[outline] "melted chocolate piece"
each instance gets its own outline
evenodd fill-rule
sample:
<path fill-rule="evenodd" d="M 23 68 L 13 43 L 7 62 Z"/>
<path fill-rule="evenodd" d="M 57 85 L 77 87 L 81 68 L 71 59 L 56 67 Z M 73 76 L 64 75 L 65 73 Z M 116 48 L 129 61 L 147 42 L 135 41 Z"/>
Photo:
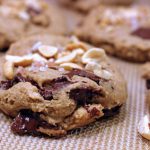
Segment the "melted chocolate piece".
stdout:
<path fill-rule="evenodd" d="M 119 113 L 120 111 L 121 106 L 117 106 L 111 109 L 103 109 L 104 117 L 105 118 L 107 118 L 115 115 Z"/>
<path fill-rule="evenodd" d="M 150 79 L 146 81 L 146 85 L 147 89 L 150 89 Z"/>
<path fill-rule="evenodd" d="M 95 81 L 98 85 L 101 78 L 88 71 L 77 69 L 73 69 L 73 70 L 66 74 L 69 78 L 71 78 L 75 75 L 78 75 L 79 76 L 88 78 L 94 81 Z"/>
<path fill-rule="evenodd" d="M 53 91 L 58 90 L 72 83 L 69 81 L 68 80 L 66 77 L 62 76 L 62 77 L 55 79 L 51 81 L 45 82 L 43 85 L 43 87 L 50 89 Z"/>
<path fill-rule="evenodd" d="M 29 110 L 21 110 L 19 114 L 16 117 L 13 122 L 11 126 L 11 130 L 15 133 L 22 135 L 27 133 L 30 134 L 34 134 L 34 135 L 38 134 L 37 130 L 39 127 L 48 128 L 57 128 L 40 119 L 39 114 L 37 113 L 35 113 Z"/>
<path fill-rule="evenodd" d="M 95 107 L 93 107 L 93 108 L 89 110 L 89 106 L 85 106 L 85 108 L 90 115 L 92 117 L 99 116 L 100 115 L 100 111 Z"/>
<path fill-rule="evenodd" d="M 34 86 L 35 86 L 39 89 L 39 93 L 42 95 L 45 100 L 52 100 L 53 98 L 53 94 L 52 94 L 53 92 L 62 88 L 70 84 L 71 82 L 65 77 L 58 78 L 51 81 L 47 82 L 43 84 L 43 87 L 39 87 L 39 86 L 34 80 L 27 78 L 23 77 L 21 74 L 17 74 L 14 78 L 13 80 L 1 81 L 0 85 L 0 89 L 7 90 L 15 85 L 20 82 L 29 82 Z"/>
<path fill-rule="evenodd" d="M 79 89 L 74 89 L 70 91 L 69 96 L 71 99 L 75 100 L 78 104 L 79 105 L 84 105 L 92 103 L 92 100 L 95 96 L 100 95 L 100 91 L 94 91 L 93 89 L 87 88 L 81 88 Z"/>
<path fill-rule="evenodd" d="M 91 110 L 90 109 L 90 113 L 91 117 L 99 116 L 100 115 L 100 111 L 95 107 Z"/>
<path fill-rule="evenodd" d="M 5 90 L 7 90 L 13 86 L 12 83 L 12 81 L 10 80 L 6 80 L 8 81 L 1 81 L 0 85 L 0 89 Z"/>
<path fill-rule="evenodd" d="M 38 129 L 39 124 L 38 120 L 39 118 L 37 114 L 35 113 L 30 112 L 32 111 L 26 110 L 22 110 L 14 120 L 11 126 L 11 130 L 15 133 L 20 134 L 26 134 L 24 133 L 35 134 L 36 132 L 37 127 Z"/>
<path fill-rule="evenodd" d="M 52 100 L 53 98 L 52 90 L 51 89 L 41 88 L 43 89 L 39 89 L 39 92 L 44 99 L 47 100 Z"/>
<path fill-rule="evenodd" d="M 142 27 L 141 27 L 137 29 L 130 34 L 136 36 L 137 36 L 143 39 L 149 39 L 150 41 L 150 28 Z"/>
<path fill-rule="evenodd" d="M 42 89 L 39 90 L 40 94 L 45 98 L 43 99 L 49 100 L 53 99 L 53 94 L 51 94 L 57 90 L 61 89 L 70 84 L 72 82 L 68 81 L 69 80 L 65 77 L 60 77 L 62 78 L 53 79 L 55 80 L 49 81 L 44 83 Z"/>
<path fill-rule="evenodd" d="M 0 89 L 7 90 L 15 85 L 20 82 L 29 82 L 33 85 L 39 88 L 38 84 L 34 81 L 30 79 L 24 77 L 20 74 L 18 74 L 13 78 L 15 79 L 11 80 L 1 81 L 0 85 Z"/>

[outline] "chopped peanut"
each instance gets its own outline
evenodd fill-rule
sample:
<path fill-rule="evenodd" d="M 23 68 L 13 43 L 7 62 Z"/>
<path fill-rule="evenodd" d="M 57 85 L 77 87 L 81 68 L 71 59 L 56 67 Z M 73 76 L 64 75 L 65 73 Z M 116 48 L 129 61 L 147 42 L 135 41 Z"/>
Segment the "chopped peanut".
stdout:
<path fill-rule="evenodd" d="M 82 63 L 86 64 L 90 62 L 100 62 L 105 60 L 106 59 L 106 55 L 104 50 L 103 49 L 95 48 L 91 48 L 93 49 L 89 49 L 82 57 Z"/>
<path fill-rule="evenodd" d="M 74 68 L 78 69 L 82 69 L 82 67 L 74 63 L 64 63 L 59 66 L 64 68 L 64 69 L 69 71 L 73 69 Z"/>
<path fill-rule="evenodd" d="M 56 55 L 58 51 L 58 48 L 56 47 L 44 45 L 40 45 L 42 46 L 39 46 L 38 50 L 40 54 L 46 58 L 50 58 Z"/>
<path fill-rule="evenodd" d="M 4 76 L 8 79 L 10 80 L 13 79 L 14 75 L 14 66 L 13 62 L 9 61 L 6 61 L 4 64 L 3 68 Z"/>

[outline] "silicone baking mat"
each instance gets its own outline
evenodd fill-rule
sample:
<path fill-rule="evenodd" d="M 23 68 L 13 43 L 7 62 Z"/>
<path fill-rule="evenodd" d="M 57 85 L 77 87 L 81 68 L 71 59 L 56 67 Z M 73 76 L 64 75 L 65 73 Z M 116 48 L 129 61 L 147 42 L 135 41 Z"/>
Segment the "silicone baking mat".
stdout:
<path fill-rule="evenodd" d="M 111 57 L 113 63 L 119 68 L 124 75 L 127 81 L 128 85 L 128 98 L 126 104 L 122 108 L 120 114 L 108 120 L 99 121 L 84 128 L 79 129 L 72 132 L 67 136 L 59 139 L 45 138 L 39 137 L 25 136 L 21 136 L 15 135 L 10 131 L 10 127 L 11 120 L 1 113 L 0 114 L 0 150 L 59 150 L 150 150 L 150 141 L 144 139 L 138 134 L 137 129 L 137 125 L 140 119 L 143 117 L 146 110 L 145 103 L 145 81 L 141 77 L 140 68 L 141 70 L 141 64 L 134 64 L 126 62 Z"/>

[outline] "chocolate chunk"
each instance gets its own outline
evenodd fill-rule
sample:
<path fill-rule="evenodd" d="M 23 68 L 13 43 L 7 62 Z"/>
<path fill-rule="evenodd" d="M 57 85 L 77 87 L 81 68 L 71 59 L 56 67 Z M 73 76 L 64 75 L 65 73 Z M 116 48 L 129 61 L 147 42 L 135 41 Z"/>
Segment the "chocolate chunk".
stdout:
<path fill-rule="evenodd" d="M 78 104 L 79 105 L 83 105 L 92 103 L 92 99 L 96 96 L 100 94 L 100 92 L 98 91 L 94 91 L 93 89 L 87 88 L 83 88 L 79 89 L 74 89 L 70 91 L 69 96 L 71 99 L 75 100 Z"/>
<path fill-rule="evenodd" d="M 111 109 L 103 109 L 104 117 L 105 118 L 113 116 L 119 113 L 121 106 L 117 106 Z"/>
<path fill-rule="evenodd" d="M 91 109 L 90 110 L 88 105 L 86 105 L 85 108 L 90 115 L 92 117 L 99 116 L 100 115 L 100 111 L 95 107 L 94 107 Z"/>
<path fill-rule="evenodd" d="M 39 89 L 39 93 L 42 95 L 40 96 L 44 96 L 42 97 L 46 100 L 52 100 L 53 98 L 52 90 L 51 89 L 41 88 L 43 89 Z"/>
<path fill-rule="evenodd" d="M 12 81 L 10 80 L 6 80 L 8 81 L 1 81 L 0 85 L 0 89 L 3 90 L 7 90 L 13 86 L 12 83 Z"/>
<path fill-rule="evenodd" d="M 78 75 L 79 76 L 88 78 L 94 81 L 95 81 L 98 85 L 101 78 L 88 71 L 77 69 L 73 69 L 73 70 L 66 74 L 69 78 L 71 78 L 75 75 Z"/>
<path fill-rule="evenodd" d="M 37 87 L 39 91 L 39 92 L 43 98 L 47 100 L 52 100 L 53 98 L 53 94 L 51 93 L 62 88 L 70 84 L 71 82 L 65 77 L 58 78 L 51 81 L 45 82 L 43 85 L 43 87 L 39 87 L 39 86 L 34 80 L 27 78 L 23 77 L 21 74 L 17 74 L 14 78 L 13 80 L 1 81 L 0 85 L 0 89 L 7 90 L 13 86 L 20 82 L 30 82 L 32 85 Z"/>
<path fill-rule="evenodd" d="M 146 85 L 147 89 L 150 89 L 150 79 L 146 81 Z"/>
<path fill-rule="evenodd" d="M 34 81 L 31 79 L 26 78 L 21 75 L 22 74 L 18 74 L 13 78 L 15 79 L 11 80 L 1 81 L 0 85 L 0 89 L 7 90 L 15 85 L 20 82 L 30 82 L 30 83 L 38 88 L 39 88 L 38 84 Z"/>
<path fill-rule="evenodd" d="M 20 134 L 26 134 L 24 133 L 34 134 L 36 133 L 36 129 L 37 129 L 39 125 L 38 120 L 38 115 L 28 110 L 22 110 L 14 120 L 11 126 L 11 130 L 15 133 Z"/>
<path fill-rule="evenodd" d="M 53 91 L 58 90 L 72 83 L 69 81 L 68 80 L 65 76 L 62 76 L 62 77 L 55 79 L 51 81 L 48 81 L 43 84 L 43 87 L 50 89 Z"/>
<path fill-rule="evenodd" d="M 44 83 L 42 88 L 38 90 L 40 91 L 39 92 L 43 97 L 44 99 L 49 100 L 53 99 L 53 94 L 52 93 L 57 90 L 61 89 L 70 84 L 72 82 L 68 81 L 69 80 L 65 77 L 62 77 L 55 79 L 51 81 L 46 82 Z"/>
<path fill-rule="evenodd" d="M 13 122 L 11 126 L 11 130 L 15 133 L 22 135 L 25 134 L 31 134 L 35 135 L 38 134 L 37 130 L 40 126 L 41 127 L 49 129 L 47 128 L 51 129 L 50 128 L 56 129 L 57 127 L 58 126 L 54 126 L 49 124 L 43 120 L 41 119 L 40 118 L 38 113 L 35 113 L 30 110 L 21 110 L 20 113 L 16 117 Z"/>
<path fill-rule="evenodd" d="M 137 36 L 143 39 L 150 39 L 150 28 L 142 27 L 141 27 L 137 29 L 131 33 L 131 35 Z"/>

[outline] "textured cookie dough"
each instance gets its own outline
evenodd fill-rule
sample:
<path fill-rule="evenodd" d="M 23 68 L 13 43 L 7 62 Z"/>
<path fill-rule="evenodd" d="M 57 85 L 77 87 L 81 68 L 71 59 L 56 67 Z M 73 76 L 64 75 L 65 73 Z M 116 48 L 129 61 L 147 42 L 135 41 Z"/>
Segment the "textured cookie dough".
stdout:
<path fill-rule="evenodd" d="M 0 109 L 7 115 L 15 118 L 12 124 L 11 128 L 14 133 L 21 134 L 37 134 L 41 133 L 46 135 L 58 137 L 67 134 L 68 131 L 74 129 L 84 126 L 102 117 L 108 117 L 117 113 L 122 105 L 123 105 L 127 97 L 126 83 L 123 77 L 120 73 L 109 61 L 104 51 L 105 50 L 94 48 L 80 41 L 74 37 L 69 38 L 60 36 L 52 36 L 43 34 L 38 36 L 32 36 L 17 42 L 10 47 L 10 49 L 6 55 L 6 63 L 10 62 L 14 64 L 14 77 L 10 80 L 2 81 L 0 85 Z M 55 51 L 52 56 L 48 55 L 51 50 Z M 35 55 L 39 57 L 40 55 L 40 61 L 35 60 Z M 34 59 L 33 62 L 29 62 L 30 58 Z M 28 60 L 28 64 L 25 68 L 25 64 Z"/>
<path fill-rule="evenodd" d="M 12 1 L 4 1 L 0 6 L 0 49 L 3 50 L 9 48 L 10 44 L 14 42 L 18 39 L 23 36 L 25 36 L 38 33 L 46 33 L 61 34 L 65 34 L 66 32 L 66 25 L 65 18 L 62 13 L 56 6 L 50 5 L 49 5 L 45 2 L 41 0 L 32 0 L 34 1 L 29 0 L 25 0 L 21 1 L 19 0 L 16 0 Z"/>
<path fill-rule="evenodd" d="M 115 4 L 119 5 L 117 4 L 126 5 L 130 4 L 134 1 L 132 0 L 57 0 L 59 1 L 63 4 L 67 6 L 73 7 L 74 8 L 78 10 L 83 12 L 87 12 L 93 8 L 101 4 L 106 4 L 113 5 L 111 4 L 115 5 Z"/>
<path fill-rule="evenodd" d="M 93 10 L 85 19 L 80 25 L 75 32 L 77 36 L 81 39 L 89 42 L 95 45 L 95 46 L 104 48 L 108 54 L 112 55 L 128 60 L 138 62 L 150 61 L 150 11 L 149 7 L 145 6 L 123 7 L 115 7 L 101 6 L 96 9 Z"/>

